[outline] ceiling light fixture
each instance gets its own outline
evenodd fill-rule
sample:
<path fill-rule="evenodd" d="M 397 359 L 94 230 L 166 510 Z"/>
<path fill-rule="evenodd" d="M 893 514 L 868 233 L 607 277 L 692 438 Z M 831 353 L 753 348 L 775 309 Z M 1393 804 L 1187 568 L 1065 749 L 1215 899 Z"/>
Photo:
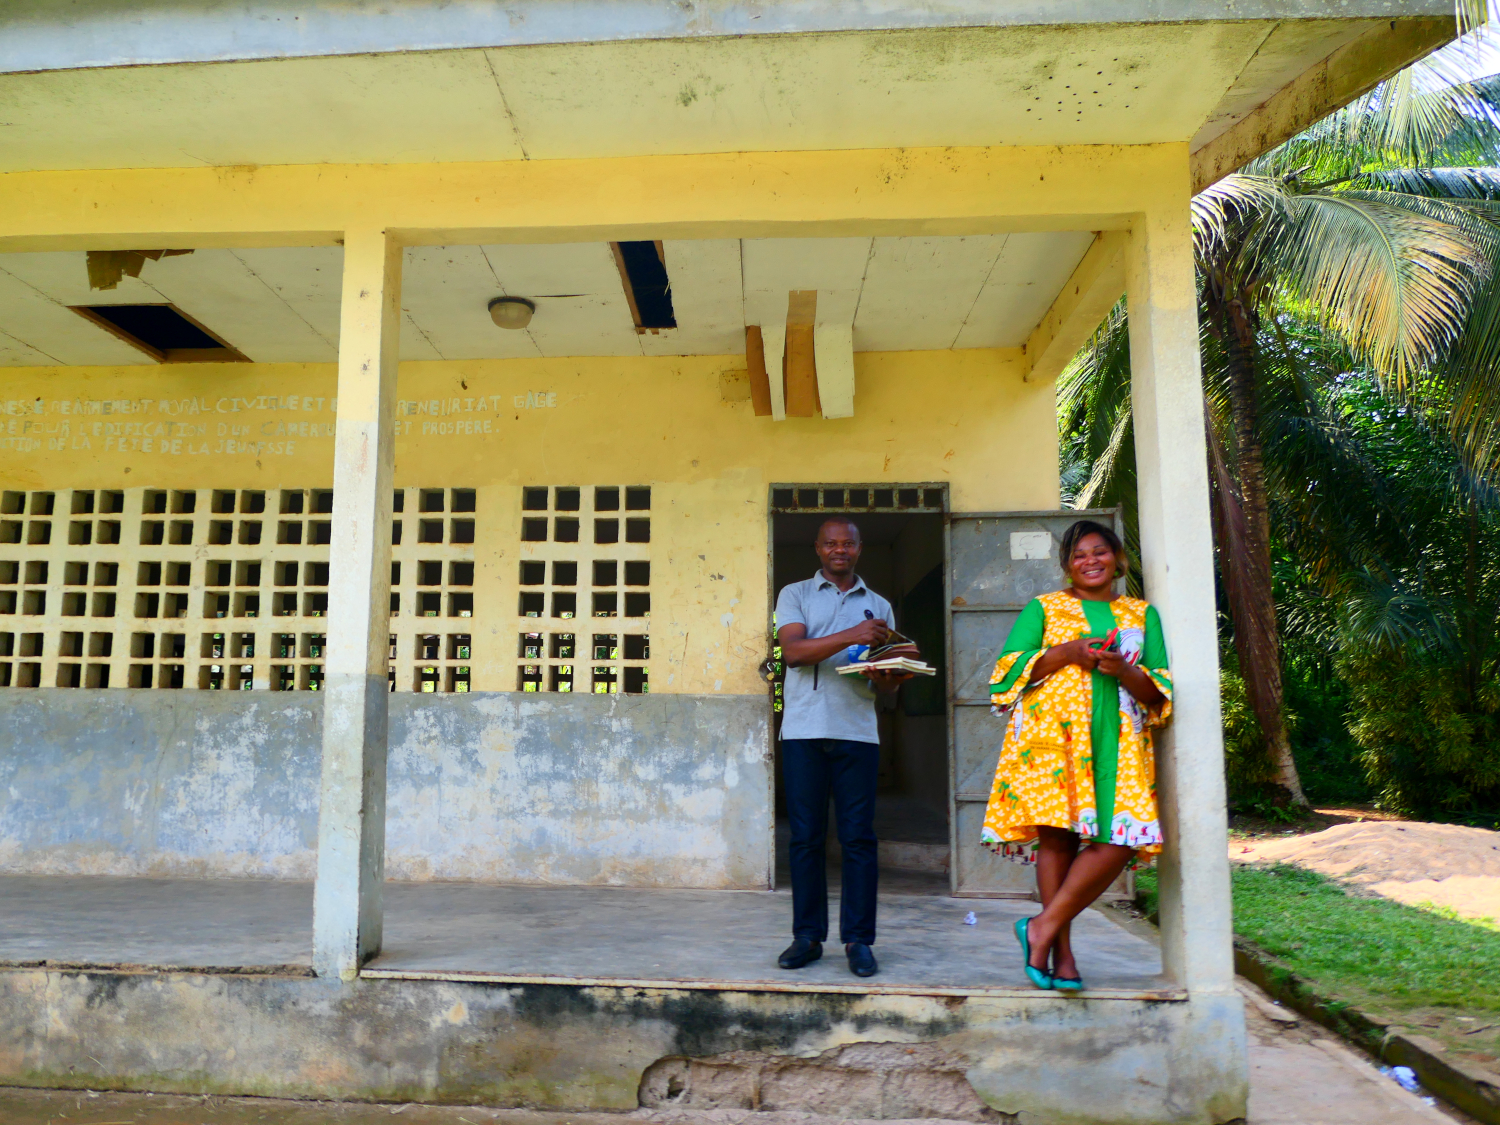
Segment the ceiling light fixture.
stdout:
<path fill-rule="evenodd" d="M 536 306 L 530 299 L 508 296 L 492 299 L 487 306 L 492 320 L 498 327 L 514 330 L 524 329 L 531 321 Z"/>

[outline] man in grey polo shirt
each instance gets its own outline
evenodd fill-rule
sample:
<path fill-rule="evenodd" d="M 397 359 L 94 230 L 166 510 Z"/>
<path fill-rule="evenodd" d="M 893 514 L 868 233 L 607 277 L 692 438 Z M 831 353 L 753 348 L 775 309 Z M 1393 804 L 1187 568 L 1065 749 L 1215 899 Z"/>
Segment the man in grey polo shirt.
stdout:
<path fill-rule="evenodd" d="M 907 674 L 874 672 L 861 676 L 837 674 L 851 645 L 881 645 L 896 625 L 890 603 L 867 587 L 854 571 L 862 549 L 859 528 L 846 517 L 833 517 L 820 526 L 815 546 L 822 568 L 813 578 L 783 588 L 776 606 L 777 638 L 786 670 L 781 741 L 782 772 L 791 832 L 790 861 L 793 896 L 793 941 L 777 961 L 783 969 L 797 969 L 820 958 L 828 927 L 825 844 L 829 798 L 832 794 L 842 855 L 840 934 L 852 973 L 867 977 L 878 971 L 874 953 L 878 867 L 873 820 L 879 760 L 879 740 L 875 708 L 877 692 L 895 692 Z"/>

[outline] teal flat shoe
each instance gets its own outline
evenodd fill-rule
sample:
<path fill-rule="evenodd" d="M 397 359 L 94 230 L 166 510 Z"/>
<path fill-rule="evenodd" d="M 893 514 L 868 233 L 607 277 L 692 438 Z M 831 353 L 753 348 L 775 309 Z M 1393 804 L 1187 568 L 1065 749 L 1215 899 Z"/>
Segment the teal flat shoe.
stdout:
<path fill-rule="evenodd" d="M 1049 990 L 1054 987 L 1053 980 L 1049 974 L 1030 965 L 1030 948 L 1028 935 L 1029 917 L 1018 919 L 1013 927 L 1023 953 L 1023 965 L 1028 979 L 1039 989 Z"/>
<path fill-rule="evenodd" d="M 1067 978 L 1055 976 L 1051 978 L 1053 988 L 1060 991 L 1071 991 L 1076 992 L 1082 990 L 1084 986 L 1081 978 Z"/>

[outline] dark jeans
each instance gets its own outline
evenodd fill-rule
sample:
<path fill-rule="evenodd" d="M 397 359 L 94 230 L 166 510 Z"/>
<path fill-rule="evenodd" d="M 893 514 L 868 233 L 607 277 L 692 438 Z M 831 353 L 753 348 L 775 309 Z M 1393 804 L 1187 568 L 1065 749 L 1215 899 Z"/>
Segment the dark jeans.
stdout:
<path fill-rule="evenodd" d="M 782 740 L 782 771 L 790 828 L 790 864 L 794 909 L 793 936 L 823 942 L 828 936 L 828 916 L 825 842 L 830 793 L 834 802 L 837 832 L 842 850 L 840 941 L 873 944 L 875 940 L 878 869 L 876 836 L 873 827 L 879 760 L 879 744 L 831 739 Z"/>

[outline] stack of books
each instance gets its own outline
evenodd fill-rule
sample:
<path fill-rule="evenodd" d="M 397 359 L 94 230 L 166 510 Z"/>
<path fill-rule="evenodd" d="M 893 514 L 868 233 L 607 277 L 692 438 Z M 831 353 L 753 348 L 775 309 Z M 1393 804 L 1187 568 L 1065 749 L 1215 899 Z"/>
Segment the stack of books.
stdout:
<path fill-rule="evenodd" d="M 867 670 L 893 671 L 906 672 L 918 675 L 936 675 L 936 669 L 920 659 L 920 652 L 916 644 L 894 632 L 891 641 L 884 645 L 871 648 L 862 658 L 839 667 L 839 674 L 859 674 Z"/>

